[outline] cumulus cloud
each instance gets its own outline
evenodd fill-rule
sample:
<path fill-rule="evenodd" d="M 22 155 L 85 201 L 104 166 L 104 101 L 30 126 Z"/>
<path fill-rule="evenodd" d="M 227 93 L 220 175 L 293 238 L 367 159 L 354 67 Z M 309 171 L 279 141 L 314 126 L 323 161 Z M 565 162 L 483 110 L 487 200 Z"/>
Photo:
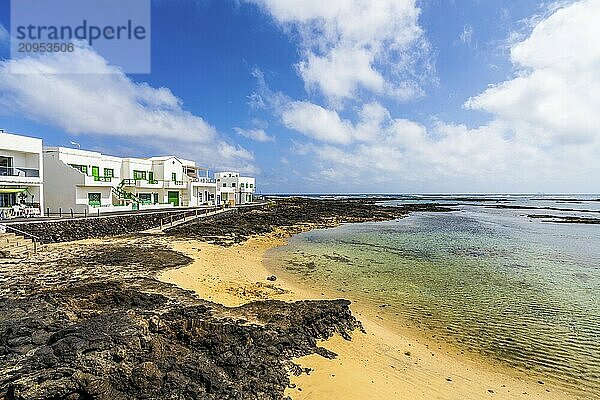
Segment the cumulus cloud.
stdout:
<path fill-rule="evenodd" d="M 302 59 L 296 66 L 308 89 L 318 89 L 332 103 L 338 103 L 345 99 L 354 97 L 358 90 L 362 89 L 381 95 L 393 96 L 404 100 L 423 94 L 417 80 L 413 73 L 418 62 L 428 63 L 429 47 L 418 22 L 420 11 L 413 0 L 381 0 L 377 1 L 365 0 L 328 1 L 314 0 L 247 0 L 259 5 L 267 12 L 285 29 L 297 32 L 301 40 Z M 421 68 L 421 72 L 427 72 L 428 68 Z"/>
<path fill-rule="evenodd" d="M 275 140 L 274 136 L 268 135 L 264 129 L 258 128 L 246 129 L 235 127 L 234 130 L 238 135 L 242 136 L 255 141 L 262 142 L 267 142 Z"/>
<path fill-rule="evenodd" d="M 521 191 L 530 192 L 552 190 L 590 192 L 600 190 L 598 184 L 600 144 L 600 112 L 600 74 L 600 48 L 591 38 L 600 37 L 600 2 L 587 0 L 564 5 L 538 21 L 528 36 L 511 46 L 510 56 L 515 68 L 515 77 L 492 86 L 466 102 L 465 108 L 490 113 L 490 121 L 477 127 L 434 120 L 428 126 L 405 119 L 394 117 L 378 103 L 371 103 L 358 110 L 355 119 L 341 118 L 337 111 L 305 102 L 294 102 L 283 116 L 282 121 L 287 127 L 300 131 L 314 141 L 294 146 L 298 154 L 312 157 L 317 168 L 312 175 L 313 182 L 327 188 L 335 187 L 348 190 L 353 187 L 400 190 L 404 188 L 436 190 Z"/>
<path fill-rule="evenodd" d="M 510 50 L 511 59 L 517 69 L 515 78 L 490 87 L 484 92 L 468 100 L 465 105 L 469 109 L 486 111 L 524 132 L 530 131 L 531 139 L 550 145 L 576 143 L 588 144 L 597 140 L 600 123 L 600 74 L 600 47 L 593 38 L 600 37 L 600 25 L 596 22 L 600 16 L 600 2 L 587 0 L 559 9 L 536 25 L 527 39 L 513 45 Z"/>
<path fill-rule="evenodd" d="M 331 143 L 348 144 L 354 141 L 368 141 L 376 138 L 382 121 L 389 117 L 388 111 L 378 103 L 365 104 L 359 112 L 360 119 L 358 123 L 354 124 L 350 121 L 341 118 L 337 111 L 324 108 L 318 105 L 305 101 L 295 101 L 288 104 L 281 113 L 281 121 L 287 128 L 295 130 L 314 139 Z"/>
<path fill-rule="evenodd" d="M 81 46 L 73 53 L 49 53 L 37 57 L 0 61 L 0 108 L 5 112 L 17 114 L 37 122 L 54 126 L 71 134 L 107 135 L 145 139 L 149 143 L 163 143 L 178 144 L 179 148 L 194 148 L 200 151 L 205 163 L 217 165 L 221 163 L 235 163 L 246 164 L 253 159 L 252 154 L 241 147 L 228 143 L 221 138 L 216 129 L 202 118 L 184 109 L 181 101 L 167 88 L 154 88 L 145 83 L 134 82 L 117 67 L 108 64 L 105 59 L 89 48 Z M 61 73 L 66 65 L 76 74 Z"/>

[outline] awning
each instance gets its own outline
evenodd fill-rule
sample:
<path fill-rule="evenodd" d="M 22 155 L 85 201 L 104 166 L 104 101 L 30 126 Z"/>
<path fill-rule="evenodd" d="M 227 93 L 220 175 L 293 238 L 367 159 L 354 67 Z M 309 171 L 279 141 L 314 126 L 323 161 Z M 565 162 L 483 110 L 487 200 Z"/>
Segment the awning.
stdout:
<path fill-rule="evenodd" d="M 22 189 L 16 188 L 0 188 L 0 193 L 18 193 L 23 192 L 27 190 L 26 188 L 20 188 Z"/>

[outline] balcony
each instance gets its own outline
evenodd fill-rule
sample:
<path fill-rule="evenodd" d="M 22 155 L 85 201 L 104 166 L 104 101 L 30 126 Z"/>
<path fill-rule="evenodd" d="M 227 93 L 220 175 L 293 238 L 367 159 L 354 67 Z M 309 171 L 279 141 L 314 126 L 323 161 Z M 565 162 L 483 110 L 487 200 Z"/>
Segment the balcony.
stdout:
<path fill-rule="evenodd" d="M 161 183 L 159 180 L 151 179 L 139 179 L 135 181 L 135 186 L 139 188 L 158 188 L 162 187 Z"/>
<path fill-rule="evenodd" d="M 86 174 L 85 179 L 85 185 L 88 186 L 112 186 L 112 183 L 113 177 L 107 176 L 87 176 Z"/>
<path fill-rule="evenodd" d="M 192 181 L 194 186 L 200 186 L 204 185 L 209 186 L 215 186 L 216 184 L 216 179 L 204 177 L 199 177 L 201 178 L 193 178 Z"/>
<path fill-rule="evenodd" d="M 185 182 L 183 181 L 164 181 L 165 187 L 165 188 L 174 189 L 181 189 L 185 187 Z"/>
<path fill-rule="evenodd" d="M 145 188 L 162 188 L 161 181 L 153 179 L 123 179 L 122 182 L 122 186 L 130 187 Z"/>
<path fill-rule="evenodd" d="M 0 169 L 0 180 L 3 181 L 28 182 L 33 182 L 40 181 L 40 173 L 39 169 L 24 167 L 6 167 L 2 166 Z"/>

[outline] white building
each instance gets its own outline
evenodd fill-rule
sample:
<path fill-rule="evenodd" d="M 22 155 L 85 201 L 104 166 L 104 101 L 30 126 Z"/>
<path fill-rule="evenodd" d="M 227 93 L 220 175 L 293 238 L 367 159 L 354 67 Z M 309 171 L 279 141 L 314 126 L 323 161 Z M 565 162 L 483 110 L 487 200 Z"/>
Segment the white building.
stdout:
<path fill-rule="evenodd" d="M 44 209 L 43 181 L 42 140 L 8 133 L 0 129 L 0 208 L 3 214 L 14 206 L 20 205 L 22 209 L 32 210 L 43 215 Z"/>
<path fill-rule="evenodd" d="M 113 189 L 120 182 L 121 170 L 121 159 L 117 157 L 106 156 L 101 153 L 61 147 L 46 147 L 43 151 L 43 160 L 45 169 L 47 173 L 47 183 L 44 188 L 45 198 L 45 206 L 53 213 L 60 211 L 67 213 L 72 209 L 75 213 L 91 212 L 94 207 L 110 207 L 114 206 Z"/>
<path fill-rule="evenodd" d="M 122 158 L 104 155 L 97 152 L 60 147 L 44 148 L 44 162 L 49 173 L 46 188 L 46 206 L 56 213 L 60 209 L 64 212 L 69 212 L 71 208 L 77 213 L 107 212 L 121 210 L 167 208 L 171 207 L 209 205 L 214 203 L 217 189 L 215 180 L 208 177 L 208 170 L 196 167 L 194 162 L 173 156 L 142 158 Z M 204 176 L 199 175 L 199 171 L 204 171 Z"/>
<path fill-rule="evenodd" d="M 223 172 L 215 173 L 215 177 L 218 191 L 217 193 L 217 197 L 219 204 L 237 205 L 251 203 L 255 192 L 255 178 L 251 177 L 242 177 L 239 173 L 229 171 L 227 172 Z"/>

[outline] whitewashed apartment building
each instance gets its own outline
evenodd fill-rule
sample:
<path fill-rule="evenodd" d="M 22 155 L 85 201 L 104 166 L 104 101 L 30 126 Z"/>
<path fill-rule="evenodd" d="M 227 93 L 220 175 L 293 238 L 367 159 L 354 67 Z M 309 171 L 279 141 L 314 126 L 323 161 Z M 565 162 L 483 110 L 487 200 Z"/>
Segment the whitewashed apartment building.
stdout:
<path fill-rule="evenodd" d="M 144 158 L 123 158 L 105 155 L 98 152 L 62 147 L 46 147 L 43 152 L 44 163 L 48 172 L 44 191 L 46 200 L 45 206 L 53 212 L 60 210 L 67 212 L 73 209 L 75 213 L 109 212 L 136 209 L 152 209 L 178 207 L 189 207 L 220 204 L 216 181 L 208 176 L 208 169 L 196 167 L 195 162 L 171 156 Z"/>
<path fill-rule="evenodd" d="M 251 203 L 253 201 L 255 190 L 255 177 L 244 177 L 239 174 L 240 173 L 228 171 L 230 172 L 223 172 L 215 173 L 215 177 L 220 197 L 220 201 L 224 204 L 235 205 Z"/>
<path fill-rule="evenodd" d="M 0 129 L 0 218 L 7 218 L 11 216 L 38 215 L 43 213 L 44 194 L 43 190 L 44 178 L 42 155 L 42 139 L 8 133 Z"/>

